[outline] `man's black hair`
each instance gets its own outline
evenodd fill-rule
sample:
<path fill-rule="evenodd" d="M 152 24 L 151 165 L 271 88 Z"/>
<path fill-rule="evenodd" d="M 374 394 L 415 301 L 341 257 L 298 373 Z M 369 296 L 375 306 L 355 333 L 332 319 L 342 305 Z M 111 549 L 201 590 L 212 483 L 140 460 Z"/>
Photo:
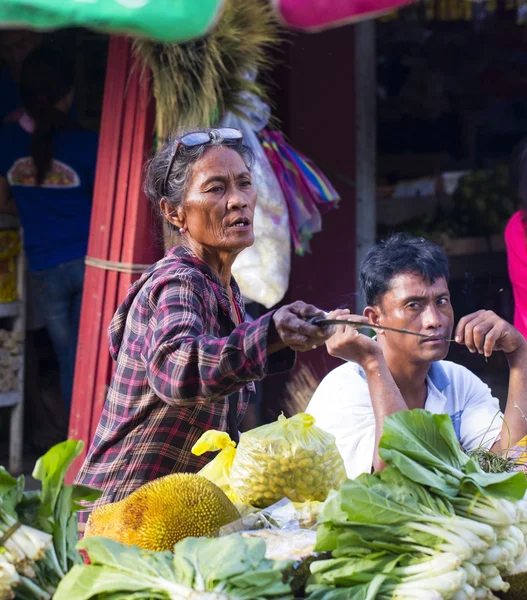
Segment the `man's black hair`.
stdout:
<path fill-rule="evenodd" d="M 425 239 L 412 237 L 404 233 L 398 233 L 379 243 L 370 249 L 362 262 L 360 269 L 360 283 L 367 305 L 372 306 L 380 303 L 384 295 L 390 288 L 390 283 L 393 278 L 404 273 L 416 274 L 432 284 L 437 279 L 443 277 L 448 281 L 449 277 L 448 259 L 443 249 L 437 245 Z"/>

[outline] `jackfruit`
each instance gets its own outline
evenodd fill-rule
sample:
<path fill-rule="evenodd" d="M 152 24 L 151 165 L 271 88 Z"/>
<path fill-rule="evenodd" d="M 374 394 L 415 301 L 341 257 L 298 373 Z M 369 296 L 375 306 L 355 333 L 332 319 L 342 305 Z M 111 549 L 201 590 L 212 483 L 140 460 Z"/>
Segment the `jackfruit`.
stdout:
<path fill-rule="evenodd" d="M 100 536 L 112 539 L 129 546 L 134 545 L 144 549 L 156 551 L 172 550 L 177 542 L 187 537 L 217 537 L 221 527 L 241 518 L 238 511 L 222 490 L 205 478 L 195 474 L 185 473 L 176 473 L 152 481 L 144 485 L 123 500 L 97 508 L 92 512 L 86 525 L 85 536 Z"/>

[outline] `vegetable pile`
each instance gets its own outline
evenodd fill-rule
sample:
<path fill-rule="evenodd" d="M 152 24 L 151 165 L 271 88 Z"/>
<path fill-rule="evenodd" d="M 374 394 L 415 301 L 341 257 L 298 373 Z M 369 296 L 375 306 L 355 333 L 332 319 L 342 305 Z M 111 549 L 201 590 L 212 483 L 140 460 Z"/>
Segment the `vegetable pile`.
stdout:
<path fill-rule="evenodd" d="M 523 473 L 488 474 L 483 471 L 475 458 L 470 458 L 461 451 L 448 415 L 434 415 L 422 410 L 399 412 L 386 419 L 379 453 L 389 467 L 376 475 L 362 475 L 355 480 L 346 482 L 338 492 L 334 492 L 323 507 L 317 541 L 317 551 L 331 551 L 333 558 L 312 564 L 309 584 L 310 600 L 330 600 L 368 598 L 407 600 L 469 600 L 495 598 L 495 592 L 506 592 L 510 586 L 502 577 L 527 570 L 527 552 L 524 534 L 527 530 L 526 500 L 527 481 Z"/>
<path fill-rule="evenodd" d="M 80 508 L 80 501 L 93 501 L 99 497 L 100 491 L 83 486 L 64 486 L 64 479 L 66 472 L 73 461 L 80 453 L 83 446 L 82 442 L 66 441 L 52 448 L 37 462 L 32 476 L 41 482 L 41 492 L 24 491 L 25 484 L 23 476 L 15 478 L 0 466 L 0 599 L 7 600 L 15 597 L 26 600 L 46 600 L 51 599 L 59 583 L 71 567 L 83 561 L 76 549 L 78 537 L 78 521 L 76 513 Z"/>
<path fill-rule="evenodd" d="M 188 538 L 175 545 L 174 552 L 155 552 L 124 546 L 117 542 L 97 537 L 87 538 L 78 545 L 89 553 L 92 565 L 75 566 L 65 578 L 54 596 L 54 600 L 113 600 L 118 598 L 140 598 L 182 600 L 263 600 L 277 598 L 285 600 L 293 598 L 290 585 L 283 581 L 282 572 L 290 566 L 290 562 L 265 559 L 266 543 L 259 539 L 247 539 L 235 534 L 219 539 Z"/>
<path fill-rule="evenodd" d="M 524 472 L 508 472 L 511 463 L 482 467 L 480 454 L 468 456 L 462 452 L 449 416 L 416 410 L 397 413 L 386 419 L 379 453 L 388 466 L 381 472 L 346 481 L 330 492 L 321 508 L 283 501 L 230 523 L 239 515 L 222 491 L 201 475 L 168 476 L 146 485 L 128 498 L 101 512 L 101 526 L 118 533 L 130 526 L 123 543 L 98 534 L 78 542 L 76 512 L 81 501 L 94 501 L 100 493 L 87 487 L 63 485 L 66 471 L 83 446 L 71 440 L 55 447 L 37 462 L 33 475 L 42 482 L 42 492 L 24 492 L 24 478 L 16 479 L 0 468 L 0 600 L 117 600 L 123 598 L 181 600 L 292 600 L 301 596 L 311 600 L 493 600 L 499 596 L 508 600 L 527 598 L 527 479 Z M 308 445 L 297 433 L 285 432 L 281 446 L 276 429 L 266 442 L 273 452 L 256 452 L 249 463 L 247 490 L 254 489 L 256 475 L 264 489 L 285 487 L 277 477 L 280 452 L 285 458 L 284 483 L 291 473 L 303 472 L 307 478 L 317 472 L 316 458 L 334 453 L 334 439 L 318 436 L 318 447 L 311 438 Z M 234 448 L 227 443 L 223 457 L 214 459 L 228 485 Z M 319 522 L 310 530 L 301 528 L 306 507 L 315 507 Z M 207 521 L 206 535 L 221 535 L 217 538 L 187 537 L 173 545 L 172 540 L 191 535 Z M 305 459 L 306 448 L 311 448 L 313 465 L 295 465 Z M 190 511 L 201 510 L 203 522 L 194 522 Z M 328 485 L 329 474 L 322 483 L 306 480 L 305 486 Z M 247 531 L 251 524 L 272 528 L 264 531 Z M 86 552 L 91 564 L 84 564 L 78 551 Z M 218 531 L 222 521 L 230 524 Z M 267 481 L 262 476 L 270 468 Z"/>

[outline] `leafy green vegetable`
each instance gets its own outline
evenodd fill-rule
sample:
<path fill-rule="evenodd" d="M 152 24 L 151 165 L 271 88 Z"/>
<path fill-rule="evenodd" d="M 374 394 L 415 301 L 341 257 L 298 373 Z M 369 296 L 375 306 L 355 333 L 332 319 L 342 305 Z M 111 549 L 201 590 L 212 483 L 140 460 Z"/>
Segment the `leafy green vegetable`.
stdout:
<path fill-rule="evenodd" d="M 523 532 L 527 530 L 527 503 L 524 499 L 527 481 L 523 473 L 485 473 L 476 460 L 461 452 L 449 415 L 433 415 L 422 409 L 397 413 L 385 419 L 383 435 L 380 441 L 380 454 L 389 467 L 374 475 L 364 474 L 352 481 L 345 482 L 339 491 L 330 494 L 321 511 L 316 550 L 331 552 L 331 559 L 312 564 L 307 588 L 310 600 L 364 599 L 374 597 L 380 600 L 455 599 L 493 598 L 493 591 L 507 591 L 508 585 L 501 577 L 527 563 L 527 548 Z"/>
<path fill-rule="evenodd" d="M 24 476 L 22 476 L 15 478 L 8 473 L 5 468 L 0 466 L 0 497 L 3 510 L 10 516 L 14 518 L 17 518 L 16 507 L 22 498 L 24 490 L 25 482 Z"/>
<path fill-rule="evenodd" d="M 291 566 L 291 562 L 281 562 L 265 559 L 266 544 L 262 539 L 247 538 L 234 534 L 220 539 L 187 538 L 175 545 L 174 552 L 154 552 L 142 550 L 136 547 L 128 547 L 109 539 L 94 537 L 84 538 L 77 547 L 86 550 L 91 561 L 90 565 L 76 566 L 69 572 L 58 587 L 54 600 L 106 600 L 119 597 L 136 598 L 168 598 L 174 600 L 206 598 L 212 600 L 263 600 L 273 598 L 292 599 L 290 584 L 283 582 L 283 572 Z"/>
<path fill-rule="evenodd" d="M 83 446 L 83 441 L 67 440 L 54 446 L 43 456 L 38 460 L 34 468 L 33 477 L 41 482 L 42 488 L 38 498 L 38 508 L 33 523 L 26 523 L 48 533 L 52 534 L 55 552 L 60 568 L 64 574 L 75 564 L 80 564 L 82 560 L 75 548 L 78 538 L 78 519 L 75 512 L 82 508 L 80 501 L 92 502 L 101 496 L 102 491 L 85 486 L 64 485 L 64 479 L 69 468 L 73 462 L 81 453 Z"/>
<path fill-rule="evenodd" d="M 83 443 L 69 440 L 55 446 L 37 461 L 32 475 L 42 483 L 40 491 L 24 491 L 24 477 L 14 478 L 4 468 L 0 467 L 0 537 L 8 534 L 3 544 L 2 557 L 15 568 L 18 577 L 9 577 L 9 586 L 15 588 L 17 598 L 31 600 L 39 599 L 46 600 L 50 599 L 57 585 L 67 571 L 82 560 L 75 547 L 78 539 L 78 522 L 76 513 L 82 501 L 93 501 L 99 497 L 101 491 L 81 486 L 64 486 L 64 478 L 69 467 L 82 450 Z M 0 573 L 0 598 L 4 592 L 11 598 L 11 591 L 4 590 L 2 578 Z"/>
<path fill-rule="evenodd" d="M 353 587 L 339 588 L 329 588 L 325 586 L 317 587 L 312 586 L 311 592 L 308 597 L 309 600 L 376 600 L 381 589 L 388 576 L 381 574 L 377 574 L 371 578 L 371 580 L 365 583 L 359 583 Z"/>
<path fill-rule="evenodd" d="M 460 490 L 469 494 L 479 494 L 516 501 L 522 500 L 527 490 L 527 479 L 523 473 L 503 473 L 489 474 L 484 472 L 475 458 L 469 458 L 461 449 L 449 416 L 434 414 L 424 410 L 416 409 L 409 411 L 403 411 L 393 414 L 385 420 L 382 437 L 379 443 L 379 452 L 382 459 L 400 470 L 407 478 L 448 496 L 457 496 Z"/>

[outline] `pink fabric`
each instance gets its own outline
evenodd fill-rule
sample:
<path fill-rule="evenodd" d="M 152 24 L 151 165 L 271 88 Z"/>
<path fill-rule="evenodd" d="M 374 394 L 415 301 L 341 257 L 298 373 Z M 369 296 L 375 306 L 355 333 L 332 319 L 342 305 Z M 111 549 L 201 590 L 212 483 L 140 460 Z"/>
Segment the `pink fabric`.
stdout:
<path fill-rule="evenodd" d="M 509 276 L 512 284 L 515 303 L 514 326 L 527 338 L 527 235 L 521 212 L 518 212 L 513 215 L 508 224 L 505 231 L 505 240 L 507 252 Z"/>
<path fill-rule="evenodd" d="M 317 31 L 350 23 L 383 14 L 413 3 L 417 0 L 272 0 L 273 5 L 283 23 L 290 27 L 310 31 Z"/>

